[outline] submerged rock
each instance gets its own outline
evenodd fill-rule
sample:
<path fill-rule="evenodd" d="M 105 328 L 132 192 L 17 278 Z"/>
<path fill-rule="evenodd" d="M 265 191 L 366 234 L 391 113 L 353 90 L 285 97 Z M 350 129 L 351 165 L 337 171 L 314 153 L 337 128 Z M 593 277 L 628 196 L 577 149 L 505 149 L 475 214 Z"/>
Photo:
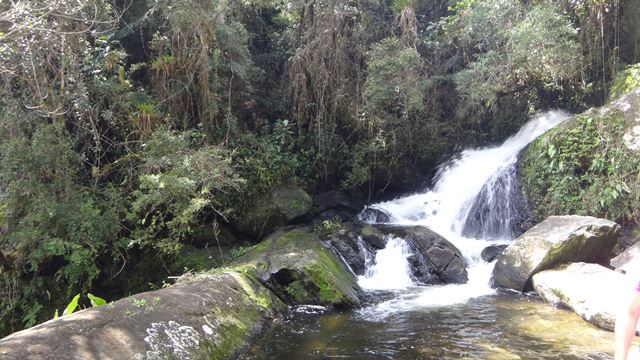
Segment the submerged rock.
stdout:
<path fill-rule="evenodd" d="M 456 247 L 443 237 L 426 227 L 420 226 L 404 226 L 382 225 L 377 227 L 380 232 L 405 239 L 413 251 L 413 256 L 409 258 L 412 274 L 415 280 L 424 284 L 445 283 L 465 283 L 468 279 L 467 269 L 467 264 L 462 254 Z"/>
<path fill-rule="evenodd" d="M 493 278 L 495 286 L 520 291 L 527 291 L 532 290 L 531 277 L 538 272 L 552 268 L 562 263 L 577 262 L 591 262 L 606 261 L 618 237 L 620 226 L 612 221 L 584 216 L 570 215 L 572 216 L 552 216 L 529 230 L 512 242 L 499 257 L 493 271 Z"/>
<path fill-rule="evenodd" d="M 0 358 L 5 360 L 44 359 L 58 360 L 67 359 L 194 359 L 198 358 L 223 359 L 232 357 L 241 350 L 270 323 L 273 318 L 286 310 L 286 305 L 259 283 L 237 272 L 230 271 L 196 277 L 169 288 L 139 294 L 116 301 L 103 306 L 86 309 L 10 335 L 0 340 Z"/>
<path fill-rule="evenodd" d="M 277 231 L 262 242 L 254 247 L 250 253 L 234 261 L 231 265 L 235 268 L 257 279 L 282 299 L 293 305 L 310 304 L 346 308 L 360 305 L 358 294 L 360 290 L 354 275 L 327 246 L 323 244 L 317 234 L 307 227 L 297 227 Z"/>
<path fill-rule="evenodd" d="M 492 262 L 494 260 L 506 249 L 507 245 L 490 245 L 483 249 L 481 253 L 481 257 L 484 261 L 488 262 Z"/>
<path fill-rule="evenodd" d="M 273 189 L 256 200 L 243 217 L 233 219 L 232 222 L 238 230 L 248 235 L 259 238 L 270 233 L 279 227 L 289 224 L 295 219 L 308 213 L 312 206 L 311 196 L 299 187 L 291 185 L 283 185 Z"/>
<path fill-rule="evenodd" d="M 556 305 L 567 307 L 580 315 L 583 319 L 603 328 L 614 330 L 616 314 L 620 312 L 621 306 L 619 300 L 625 297 L 623 293 L 633 291 L 634 287 L 625 280 L 625 276 L 620 273 L 596 264 L 582 263 L 573 263 L 568 265 L 564 265 L 552 270 L 546 270 L 533 275 L 533 286 L 536 292 L 545 300 Z"/>

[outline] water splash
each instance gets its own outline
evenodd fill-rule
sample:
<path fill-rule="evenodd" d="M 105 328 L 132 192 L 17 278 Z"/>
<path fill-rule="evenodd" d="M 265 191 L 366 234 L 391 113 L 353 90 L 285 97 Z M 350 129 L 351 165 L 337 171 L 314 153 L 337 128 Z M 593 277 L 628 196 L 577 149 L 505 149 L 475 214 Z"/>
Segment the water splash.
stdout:
<path fill-rule="evenodd" d="M 376 252 L 375 257 L 366 268 L 365 275 L 359 277 L 359 284 L 363 289 L 382 290 L 387 290 L 406 289 L 413 284 L 410 273 L 408 258 L 411 254 L 410 248 L 404 239 L 396 237 L 388 237 L 385 248 Z"/>
<path fill-rule="evenodd" d="M 376 319 L 380 319 L 397 312 L 431 308 L 465 302 L 472 298 L 494 293 L 489 284 L 493 264 L 488 264 L 481 259 L 480 253 L 486 246 L 507 243 L 513 239 L 522 201 L 517 180 L 516 162 L 519 152 L 532 141 L 546 131 L 554 127 L 569 117 L 567 112 L 551 111 L 534 118 L 517 133 L 498 146 L 464 151 L 439 167 L 433 188 L 426 192 L 376 204 L 370 207 L 387 213 L 395 224 L 427 226 L 449 240 L 462 252 L 468 263 L 469 280 L 466 284 L 456 285 L 407 287 L 405 292 L 390 300 L 361 310 L 361 314 Z M 360 284 L 367 289 L 379 289 L 388 285 L 382 278 L 398 278 L 408 276 L 408 264 L 398 264 L 391 269 L 368 274 L 360 278 Z M 374 264 L 385 262 L 387 253 L 377 252 Z"/>

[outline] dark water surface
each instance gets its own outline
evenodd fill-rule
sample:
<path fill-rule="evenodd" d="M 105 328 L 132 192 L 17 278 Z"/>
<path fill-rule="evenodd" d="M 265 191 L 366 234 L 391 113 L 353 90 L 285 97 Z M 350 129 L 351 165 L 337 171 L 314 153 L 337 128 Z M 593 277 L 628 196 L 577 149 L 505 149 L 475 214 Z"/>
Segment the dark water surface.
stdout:
<path fill-rule="evenodd" d="M 456 359 L 589 359 L 596 360 L 613 358 L 613 333 L 602 330 L 586 322 L 572 312 L 552 307 L 538 299 L 512 294 L 500 294 L 480 297 L 463 304 L 437 308 L 426 308 L 394 313 L 373 320 L 371 312 L 363 311 L 340 313 L 330 312 L 322 314 L 295 313 L 290 319 L 277 324 L 240 359 Z"/>

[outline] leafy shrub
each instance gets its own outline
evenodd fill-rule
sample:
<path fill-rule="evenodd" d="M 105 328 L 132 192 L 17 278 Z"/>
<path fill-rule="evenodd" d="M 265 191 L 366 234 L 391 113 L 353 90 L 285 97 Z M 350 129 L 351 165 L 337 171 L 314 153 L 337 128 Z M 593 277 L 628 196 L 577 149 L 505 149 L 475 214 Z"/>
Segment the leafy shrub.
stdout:
<path fill-rule="evenodd" d="M 223 193 L 238 188 L 243 181 L 239 178 L 231 166 L 231 159 L 229 153 L 220 147 L 200 144 L 201 134 L 197 132 L 178 132 L 166 130 L 157 130 L 143 147 L 141 155 L 143 162 L 138 187 L 132 194 L 132 209 L 128 216 L 128 220 L 135 224 L 135 229 L 130 236 L 129 247 L 153 247 L 159 254 L 169 256 L 176 255 L 180 249 L 181 243 L 188 240 L 196 224 L 208 214 L 221 214 L 223 205 L 220 201 Z"/>
<path fill-rule="evenodd" d="M 610 90 L 610 99 L 615 100 L 635 89 L 640 87 L 640 64 L 630 66 L 616 76 Z"/>
<path fill-rule="evenodd" d="M 640 211 L 640 199 L 637 194 L 640 189 L 640 181 L 638 174 L 640 159 L 623 145 L 622 138 L 627 125 L 622 114 L 614 112 L 606 116 L 601 117 L 590 115 L 579 116 L 567 124 L 555 129 L 549 134 L 535 141 L 527 151 L 523 164 L 523 188 L 526 195 L 534 205 L 538 221 L 549 215 L 566 214 L 577 214 L 604 217 L 621 222 L 637 221 Z"/>
<path fill-rule="evenodd" d="M 15 317 L 16 306 L 21 306 L 24 324 L 28 326 L 34 325 L 44 304 L 49 304 L 51 293 L 64 295 L 89 289 L 101 271 L 95 260 L 109 249 L 109 245 L 117 236 L 120 222 L 115 210 L 104 205 L 99 194 L 90 193 L 89 188 L 83 186 L 81 157 L 73 150 L 73 144 L 64 128 L 56 123 L 38 127 L 32 135 L 22 134 L 2 143 L 0 151 L 0 182 L 7 188 L 4 200 L 6 208 L 6 221 L 10 231 L 0 234 L 0 249 L 12 254 L 8 271 L 2 285 L 18 300 L 11 304 L 3 303 L 0 318 Z M 51 279 L 48 286 L 50 293 L 37 289 L 44 286 L 42 277 Z M 9 301 L 11 297 L 5 296 L 0 302 Z M 15 325 L 7 321 L 6 326 Z"/>

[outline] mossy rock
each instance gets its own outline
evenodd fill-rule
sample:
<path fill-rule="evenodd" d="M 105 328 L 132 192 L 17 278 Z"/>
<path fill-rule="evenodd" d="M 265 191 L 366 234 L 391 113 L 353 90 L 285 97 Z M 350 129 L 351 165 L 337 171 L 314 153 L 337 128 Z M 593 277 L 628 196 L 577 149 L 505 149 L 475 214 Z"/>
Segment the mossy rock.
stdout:
<path fill-rule="evenodd" d="M 628 93 L 635 89 L 640 87 L 640 64 L 636 64 L 628 67 L 616 76 L 610 89 L 610 99 L 615 100 Z"/>
<path fill-rule="evenodd" d="M 116 301 L 103 306 L 86 309 L 11 335 L 0 340 L 0 357 L 7 360 L 40 359 L 223 359 L 234 358 L 257 336 L 268 326 L 273 318 L 287 311 L 286 305 L 256 280 L 234 271 L 224 271 L 216 273 L 182 278 L 178 284 L 169 288 L 139 294 Z"/>
<path fill-rule="evenodd" d="M 636 88 L 615 101 L 597 109 L 591 109 L 583 114 L 577 115 L 541 136 L 529 145 L 520 155 L 519 167 L 523 195 L 532 206 L 533 216 L 532 222 L 538 222 L 552 215 L 576 214 L 606 218 L 623 224 L 634 221 L 640 214 L 640 179 L 637 175 L 640 167 L 640 105 L 640 88 Z"/>
<path fill-rule="evenodd" d="M 280 297 L 291 304 L 311 304 L 342 308 L 354 307 L 360 304 L 358 294 L 360 290 L 355 277 L 334 253 L 322 243 L 318 235 L 309 228 L 305 227 L 297 227 L 277 231 L 252 249 L 249 253 L 232 263 L 231 267 L 259 280 Z"/>
<path fill-rule="evenodd" d="M 270 233 L 279 227 L 289 224 L 295 219 L 307 214 L 311 208 L 312 202 L 312 197 L 299 187 L 292 185 L 281 185 L 261 196 L 251 205 L 245 213 L 232 220 L 235 227 L 240 231 L 255 238 L 260 238 Z"/>

